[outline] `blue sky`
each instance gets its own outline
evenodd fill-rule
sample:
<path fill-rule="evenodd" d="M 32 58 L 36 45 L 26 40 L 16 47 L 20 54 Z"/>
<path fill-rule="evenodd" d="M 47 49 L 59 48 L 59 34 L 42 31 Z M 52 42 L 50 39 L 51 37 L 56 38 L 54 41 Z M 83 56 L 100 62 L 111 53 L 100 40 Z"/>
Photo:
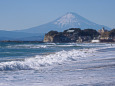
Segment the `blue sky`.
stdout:
<path fill-rule="evenodd" d="M 90 20 L 91 21 L 96 22 L 94 23 L 105 25 L 112 28 L 115 28 L 115 0 L 0 0 L 0 30 L 14 30 L 25 29 L 36 26 L 47 23 L 54 20 L 59 17 L 67 13 L 68 12 L 73 12 L 77 13 L 82 16 Z"/>

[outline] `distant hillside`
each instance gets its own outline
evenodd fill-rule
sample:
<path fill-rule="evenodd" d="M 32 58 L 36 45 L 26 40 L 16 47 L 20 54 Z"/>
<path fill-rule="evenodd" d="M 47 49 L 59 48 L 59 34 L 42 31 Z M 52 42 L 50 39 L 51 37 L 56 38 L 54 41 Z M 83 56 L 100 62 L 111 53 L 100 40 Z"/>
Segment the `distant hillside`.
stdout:
<path fill-rule="evenodd" d="M 0 41 L 7 40 L 15 40 L 13 38 L 5 37 L 0 37 Z"/>
<path fill-rule="evenodd" d="M 30 33 L 20 32 L 8 31 L 0 30 L 0 40 L 26 40 L 24 41 L 28 40 L 32 41 L 31 40 L 33 41 L 34 40 L 43 40 L 44 34 L 38 33 Z"/>
<path fill-rule="evenodd" d="M 35 33 L 46 33 L 50 31 L 51 30 L 55 30 L 60 32 L 61 30 L 61 32 L 67 29 L 68 28 L 79 28 L 84 29 L 91 28 L 97 30 L 102 29 L 102 27 L 105 27 L 105 29 L 110 30 L 112 29 L 108 27 L 103 25 L 100 25 L 90 21 L 87 19 L 75 13 L 70 12 L 61 17 L 56 19 L 56 20 L 53 21 L 46 24 L 45 24 L 38 26 L 23 30 L 19 30 L 18 32 L 22 32 Z"/>
<path fill-rule="evenodd" d="M 17 39 L 17 40 L 22 41 L 43 41 L 44 36 L 42 35 L 38 36 L 34 36 L 22 38 Z"/>

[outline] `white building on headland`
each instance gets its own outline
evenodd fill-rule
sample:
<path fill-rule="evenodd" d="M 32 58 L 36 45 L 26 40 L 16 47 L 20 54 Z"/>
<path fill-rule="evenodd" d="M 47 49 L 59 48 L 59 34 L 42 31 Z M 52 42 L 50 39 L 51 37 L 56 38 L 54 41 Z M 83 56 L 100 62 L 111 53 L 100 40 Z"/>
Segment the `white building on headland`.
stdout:
<path fill-rule="evenodd" d="M 90 42 L 95 43 L 99 43 L 101 41 L 97 39 L 98 40 L 95 39 Z"/>

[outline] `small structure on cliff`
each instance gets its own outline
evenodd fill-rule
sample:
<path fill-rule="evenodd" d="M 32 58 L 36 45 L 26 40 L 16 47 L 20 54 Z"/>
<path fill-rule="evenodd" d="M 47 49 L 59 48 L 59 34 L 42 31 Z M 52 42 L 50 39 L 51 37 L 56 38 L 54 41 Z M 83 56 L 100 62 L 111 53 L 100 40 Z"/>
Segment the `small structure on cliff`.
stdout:
<path fill-rule="evenodd" d="M 75 41 L 77 42 L 89 42 L 93 39 L 89 36 L 81 36 L 78 38 L 79 39 Z"/>
<path fill-rule="evenodd" d="M 104 27 L 101 29 L 97 31 L 101 34 L 102 34 L 106 32 L 108 32 L 108 29 L 107 31 Z"/>
<path fill-rule="evenodd" d="M 110 38 L 109 34 L 110 32 L 103 27 L 102 29 L 98 30 L 98 31 L 100 34 L 100 40 L 109 40 Z"/>

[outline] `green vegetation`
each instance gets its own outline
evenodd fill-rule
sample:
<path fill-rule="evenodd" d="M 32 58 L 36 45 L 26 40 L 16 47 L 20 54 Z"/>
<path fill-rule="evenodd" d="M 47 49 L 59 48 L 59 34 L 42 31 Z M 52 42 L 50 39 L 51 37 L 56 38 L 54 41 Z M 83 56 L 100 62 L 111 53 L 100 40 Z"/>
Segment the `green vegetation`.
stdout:
<path fill-rule="evenodd" d="M 47 35 L 54 36 L 52 35 L 58 34 L 58 32 L 56 31 L 51 30 L 53 31 L 48 32 Z"/>
<path fill-rule="evenodd" d="M 109 34 L 110 37 L 115 37 L 115 29 L 112 29 Z"/>
<path fill-rule="evenodd" d="M 66 34 L 77 34 L 77 36 L 90 36 L 91 38 L 99 36 L 99 34 L 96 30 L 92 29 L 86 29 L 82 30 L 79 28 L 71 28 L 69 29 L 64 31 L 63 33 Z M 75 30 L 72 32 L 68 32 L 68 30 Z"/>
<path fill-rule="evenodd" d="M 89 42 L 94 39 L 98 39 L 102 41 L 104 40 L 105 42 L 105 40 L 109 42 L 112 41 L 110 42 L 114 41 L 115 35 L 115 29 L 114 29 L 110 31 L 108 31 L 106 30 L 100 33 L 93 29 L 86 29 L 82 30 L 79 28 L 71 28 L 66 30 L 65 30 L 62 32 L 52 31 L 48 32 L 45 36 L 45 40 L 47 40 L 44 42 L 48 42 L 46 41 L 51 42 L 77 42 L 75 41 L 80 42 L 78 41 L 83 42 Z"/>
<path fill-rule="evenodd" d="M 99 34 L 96 30 L 92 29 L 84 29 L 83 31 L 82 29 L 81 36 L 90 36 L 91 38 L 99 36 Z"/>

